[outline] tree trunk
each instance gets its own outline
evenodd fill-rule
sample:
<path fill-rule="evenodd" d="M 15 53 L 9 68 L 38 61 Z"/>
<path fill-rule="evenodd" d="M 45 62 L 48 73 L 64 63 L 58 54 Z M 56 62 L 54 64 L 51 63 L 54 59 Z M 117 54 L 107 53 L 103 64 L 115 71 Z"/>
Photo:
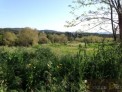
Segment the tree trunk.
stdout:
<path fill-rule="evenodd" d="M 119 29 L 120 39 L 121 44 L 122 42 L 122 13 L 120 13 L 118 14 L 119 24 Z"/>
<path fill-rule="evenodd" d="M 116 29 L 113 22 L 113 8 L 110 4 L 111 14 L 111 23 L 113 34 L 114 41 L 116 41 Z"/>

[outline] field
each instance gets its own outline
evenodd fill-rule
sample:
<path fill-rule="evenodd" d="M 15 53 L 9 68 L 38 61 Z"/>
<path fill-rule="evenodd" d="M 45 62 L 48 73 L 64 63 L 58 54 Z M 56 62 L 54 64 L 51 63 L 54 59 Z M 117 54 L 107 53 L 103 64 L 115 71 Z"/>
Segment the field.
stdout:
<path fill-rule="evenodd" d="M 80 43 L 75 43 L 77 44 L 69 44 L 65 45 L 57 44 L 50 44 L 46 45 L 48 44 L 42 45 L 42 47 L 46 47 L 51 49 L 52 51 L 53 52 L 57 55 L 61 55 L 72 54 L 76 54 L 78 51 L 78 47 Z"/>
<path fill-rule="evenodd" d="M 0 0 L 0 14 L 1 12 L 0 21 L 0 70 L 0 92 L 122 92 L 122 0 L 56 0 L 48 0 L 48 2 L 45 0 L 21 0 L 17 1 L 13 0 Z"/>
<path fill-rule="evenodd" d="M 48 48 L 50 48 L 52 52 L 59 56 L 65 55 L 68 54 L 72 54 L 73 55 L 78 53 L 79 51 L 79 49 L 81 49 L 85 48 L 89 54 L 97 47 L 98 47 L 99 44 L 98 43 L 94 44 L 96 43 L 92 43 L 88 45 L 86 46 L 88 47 L 85 47 L 85 43 L 73 42 L 75 43 L 61 44 L 57 44 L 59 43 L 53 44 L 42 44 L 41 47 Z"/>
<path fill-rule="evenodd" d="M 121 53 L 122 49 L 121 50 L 120 46 L 115 43 L 90 43 L 85 45 L 85 43 L 81 43 L 71 42 L 73 43 L 61 44 L 57 43 L 53 44 L 43 44 L 35 46 L 29 47 L 10 47 L 4 46 L 0 47 L 0 85 L 0 91 L 3 92 L 60 92 L 84 92 L 88 90 L 92 90 L 94 92 L 100 92 L 104 90 L 107 92 L 111 92 L 114 90 L 119 90 L 113 85 L 121 86 L 122 71 L 122 67 L 121 63 L 122 57 Z M 96 89 L 93 88 L 96 87 Z M 105 89 L 102 88 L 104 87 Z M 110 90 L 108 91 L 105 90 Z"/>

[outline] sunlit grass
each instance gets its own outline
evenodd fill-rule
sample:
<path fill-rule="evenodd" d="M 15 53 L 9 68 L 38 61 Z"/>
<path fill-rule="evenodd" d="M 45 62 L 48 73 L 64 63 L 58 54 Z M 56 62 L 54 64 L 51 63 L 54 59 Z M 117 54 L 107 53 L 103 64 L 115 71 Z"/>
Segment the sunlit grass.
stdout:
<path fill-rule="evenodd" d="M 40 46 L 43 47 L 50 48 L 52 51 L 53 52 L 57 55 L 59 56 L 69 54 L 73 55 L 78 53 L 79 51 L 79 45 L 83 46 L 80 48 L 84 48 L 84 43 L 69 43 L 65 45 L 63 44 L 44 44 Z M 96 48 L 88 46 L 86 49 L 89 53 L 91 52 Z M 81 52 L 82 52 L 82 51 L 81 50 Z"/>

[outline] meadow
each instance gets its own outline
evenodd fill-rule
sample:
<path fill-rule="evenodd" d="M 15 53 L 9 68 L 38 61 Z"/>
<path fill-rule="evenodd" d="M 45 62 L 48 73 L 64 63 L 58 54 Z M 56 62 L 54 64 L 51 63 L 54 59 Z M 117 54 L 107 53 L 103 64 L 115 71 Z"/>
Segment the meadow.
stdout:
<path fill-rule="evenodd" d="M 46 48 L 50 48 L 52 52 L 56 54 L 57 56 L 68 55 L 66 54 L 74 55 L 78 53 L 80 49 L 84 50 L 85 48 L 87 51 L 87 53 L 91 54 L 89 53 L 93 54 L 92 53 L 94 49 L 95 51 L 96 47 L 97 49 L 100 44 L 98 43 L 90 43 L 86 45 L 88 46 L 85 46 L 85 43 L 81 42 L 70 42 L 72 43 L 62 44 L 58 43 L 50 44 L 42 44 L 41 47 Z"/>
<path fill-rule="evenodd" d="M 61 2 L 58 1 L 44 2 L 44 0 L 39 0 L 42 2 L 35 1 L 25 2 L 21 0 L 18 2 L 14 2 L 5 0 L 1 0 L 2 2 L 1 6 L 0 11 L 2 15 L 1 19 L 0 38 L 0 92 L 122 92 L 122 0 L 73 0 L 70 5 L 66 0 L 60 0 Z M 74 16 L 70 17 L 66 12 L 67 11 Z M 66 4 L 70 9 L 64 9 Z M 24 27 L 28 25 L 35 28 Z M 65 20 L 64 26 L 60 26 Z M 11 28 L 15 26 L 17 28 Z M 39 30 L 43 28 L 45 30 Z M 53 31 L 49 29 L 54 29 Z M 66 14 L 68 15 L 61 15 Z M 41 20 L 41 26 L 40 22 Z"/>
<path fill-rule="evenodd" d="M 122 80 L 121 82 L 122 74 L 122 65 L 121 63 L 122 57 L 121 53 L 122 49 L 121 49 L 119 44 L 113 43 L 107 44 L 109 43 L 93 43 L 85 45 L 84 43 L 70 43 L 66 44 L 46 44 L 29 47 L 10 47 L 4 46 L 0 47 L 0 91 L 3 92 L 86 92 L 89 90 L 92 92 L 99 92 L 103 91 L 108 92 L 121 92 L 121 86 Z"/>

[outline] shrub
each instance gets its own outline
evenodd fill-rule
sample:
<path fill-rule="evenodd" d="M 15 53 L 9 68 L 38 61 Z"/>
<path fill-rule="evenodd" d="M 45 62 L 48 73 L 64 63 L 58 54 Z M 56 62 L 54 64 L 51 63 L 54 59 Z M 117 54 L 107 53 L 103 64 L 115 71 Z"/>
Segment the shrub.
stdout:
<path fill-rule="evenodd" d="M 0 34 L 0 45 L 4 44 L 3 43 L 3 35 Z"/>
<path fill-rule="evenodd" d="M 5 32 L 3 35 L 3 42 L 1 42 L 5 45 L 10 46 L 14 46 L 16 42 L 17 38 L 17 36 L 12 32 Z"/>
<path fill-rule="evenodd" d="M 66 43 L 68 41 L 67 37 L 63 34 L 59 35 L 55 34 L 51 35 L 49 35 L 49 38 L 52 43 Z"/>
<path fill-rule="evenodd" d="M 48 43 L 48 39 L 46 34 L 44 33 L 39 33 L 39 43 L 41 44 Z"/>
<path fill-rule="evenodd" d="M 81 68 L 82 74 L 82 76 L 83 80 L 87 80 L 87 82 L 90 88 L 93 92 L 96 90 L 98 90 L 96 91 L 101 90 L 93 87 L 102 87 L 102 86 L 106 87 L 106 90 L 114 90 L 116 88 L 114 87 L 111 89 L 109 89 L 108 85 L 111 83 L 113 83 L 119 85 L 119 82 L 118 81 L 122 79 L 120 79 L 121 77 L 121 63 L 122 55 L 120 54 L 122 50 L 119 46 L 111 47 L 113 46 L 107 47 L 108 48 L 103 47 L 104 45 L 103 43 L 103 46 L 98 49 L 98 50 L 95 55 L 90 58 L 87 58 L 86 62 L 83 62 L 83 64 Z M 102 90 L 104 89 L 100 89 Z"/>
<path fill-rule="evenodd" d="M 78 92 L 82 90 L 84 92 L 84 91 L 87 86 L 94 92 L 96 92 L 96 90 L 92 90 L 92 88 L 96 86 L 103 86 L 107 87 L 111 83 L 118 84 L 122 81 L 117 81 L 122 78 L 122 70 L 121 72 L 122 64 L 121 62 L 122 58 L 122 54 L 121 56 L 122 49 L 118 46 L 114 45 L 110 46 L 105 46 L 105 44 L 101 44 L 97 50 L 98 51 L 94 51 L 93 55 L 90 56 L 86 54 L 86 49 L 79 46 L 80 50 L 76 55 L 72 56 L 73 55 L 68 55 L 62 56 L 58 58 L 52 53 L 50 49 L 46 48 L 42 48 L 40 47 L 27 50 L 27 48 L 11 48 L 11 50 L 6 47 L 1 48 L 0 51 L 0 90 L 4 90 L 8 92 L 14 92 L 12 91 L 23 92 L 33 92 L 44 91 L 59 92 L 57 91 L 66 92 Z M 85 84 L 84 80 L 87 80 L 86 84 Z M 98 88 L 97 91 L 98 92 Z"/>
<path fill-rule="evenodd" d="M 25 28 L 21 30 L 18 35 L 18 43 L 21 47 L 21 44 L 23 46 L 36 45 L 37 45 L 39 40 L 38 35 L 38 34 L 37 30 L 29 28 Z"/>

